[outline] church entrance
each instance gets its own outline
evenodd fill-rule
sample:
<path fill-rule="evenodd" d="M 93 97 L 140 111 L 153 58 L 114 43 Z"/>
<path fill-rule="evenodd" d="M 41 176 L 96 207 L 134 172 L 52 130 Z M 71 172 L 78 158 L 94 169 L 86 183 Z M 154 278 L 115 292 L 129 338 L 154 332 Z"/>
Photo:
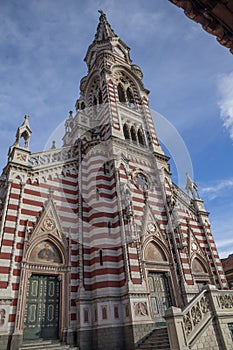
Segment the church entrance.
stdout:
<path fill-rule="evenodd" d="M 60 285 L 59 281 L 58 276 L 45 275 L 33 274 L 30 278 L 28 284 L 26 305 L 24 321 L 24 340 L 31 340 L 40 338 L 47 339 L 54 339 L 58 338 L 59 324 L 59 315 L 60 293 Z"/>
<path fill-rule="evenodd" d="M 163 325 L 165 321 L 163 317 L 166 309 L 172 305 L 172 303 L 169 285 L 168 280 L 166 273 L 162 272 L 149 272 L 148 274 L 148 278 L 150 293 L 152 308 L 156 325 Z"/>

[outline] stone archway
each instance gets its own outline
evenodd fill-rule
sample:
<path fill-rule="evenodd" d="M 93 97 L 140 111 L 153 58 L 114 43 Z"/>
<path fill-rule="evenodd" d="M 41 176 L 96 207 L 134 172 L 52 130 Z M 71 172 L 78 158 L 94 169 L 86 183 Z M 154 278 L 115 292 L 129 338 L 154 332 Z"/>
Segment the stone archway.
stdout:
<path fill-rule="evenodd" d="M 194 256 L 191 264 L 193 277 L 196 285 L 197 285 L 198 291 L 202 290 L 203 287 L 208 284 L 211 283 L 212 279 L 206 267 L 207 265 L 205 261 L 200 257 L 198 256 Z"/>
<path fill-rule="evenodd" d="M 170 270 L 169 263 L 166 251 L 157 241 L 151 240 L 145 246 L 143 254 L 143 259 L 145 263 L 148 290 L 150 294 L 151 312 L 157 326 L 163 325 L 165 321 L 163 317 L 166 309 L 172 305 L 172 285 L 170 275 Z"/>
<path fill-rule="evenodd" d="M 68 258 L 65 253 L 65 250 L 61 243 L 54 237 L 45 236 L 32 242 L 25 252 L 21 270 L 20 283 L 15 328 L 15 333 L 20 334 L 24 340 L 41 338 L 46 339 L 62 339 L 69 326 L 69 321 L 68 317 L 69 313 L 69 279 Z"/>

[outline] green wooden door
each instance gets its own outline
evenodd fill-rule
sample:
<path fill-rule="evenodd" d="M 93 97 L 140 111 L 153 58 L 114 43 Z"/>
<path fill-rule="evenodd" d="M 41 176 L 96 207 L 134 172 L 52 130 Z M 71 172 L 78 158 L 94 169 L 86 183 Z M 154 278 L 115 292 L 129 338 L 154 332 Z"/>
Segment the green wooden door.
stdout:
<path fill-rule="evenodd" d="M 154 315 L 155 323 L 158 325 L 163 325 L 165 321 L 163 317 L 166 309 L 171 306 L 171 298 L 168 280 L 166 274 L 164 273 L 149 272 L 148 277 L 152 307 Z"/>
<path fill-rule="evenodd" d="M 29 280 L 27 294 L 27 299 L 24 322 L 25 323 L 24 334 L 24 339 L 34 339 L 38 338 L 51 339 L 55 339 L 58 337 L 59 319 L 59 311 L 60 289 L 58 278 L 57 276 L 36 275 L 32 275 Z"/>

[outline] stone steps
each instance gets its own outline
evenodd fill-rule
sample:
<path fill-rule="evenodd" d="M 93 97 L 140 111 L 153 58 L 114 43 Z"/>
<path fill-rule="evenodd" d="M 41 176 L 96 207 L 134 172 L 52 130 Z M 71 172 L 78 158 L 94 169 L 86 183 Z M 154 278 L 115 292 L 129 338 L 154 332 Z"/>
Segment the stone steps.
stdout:
<path fill-rule="evenodd" d="M 32 341 L 24 341 L 19 350 L 77 350 L 80 348 L 76 347 L 71 347 L 70 345 L 66 345 L 62 344 L 58 341 L 47 340 L 39 339 L 40 340 Z"/>
<path fill-rule="evenodd" d="M 170 347 L 168 335 L 166 326 L 161 328 L 157 328 L 155 329 L 149 334 L 148 335 L 138 347 L 137 349 L 142 350 L 171 350 Z"/>

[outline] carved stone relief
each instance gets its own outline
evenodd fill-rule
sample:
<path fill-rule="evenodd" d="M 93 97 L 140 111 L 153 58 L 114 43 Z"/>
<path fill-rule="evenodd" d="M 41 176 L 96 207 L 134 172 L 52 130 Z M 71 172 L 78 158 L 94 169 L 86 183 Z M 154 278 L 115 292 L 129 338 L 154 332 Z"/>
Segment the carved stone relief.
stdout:
<path fill-rule="evenodd" d="M 135 302 L 134 305 L 134 312 L 135 316 L 148 316 L 148 310 L 147 303 L 145 302 Z"/>

